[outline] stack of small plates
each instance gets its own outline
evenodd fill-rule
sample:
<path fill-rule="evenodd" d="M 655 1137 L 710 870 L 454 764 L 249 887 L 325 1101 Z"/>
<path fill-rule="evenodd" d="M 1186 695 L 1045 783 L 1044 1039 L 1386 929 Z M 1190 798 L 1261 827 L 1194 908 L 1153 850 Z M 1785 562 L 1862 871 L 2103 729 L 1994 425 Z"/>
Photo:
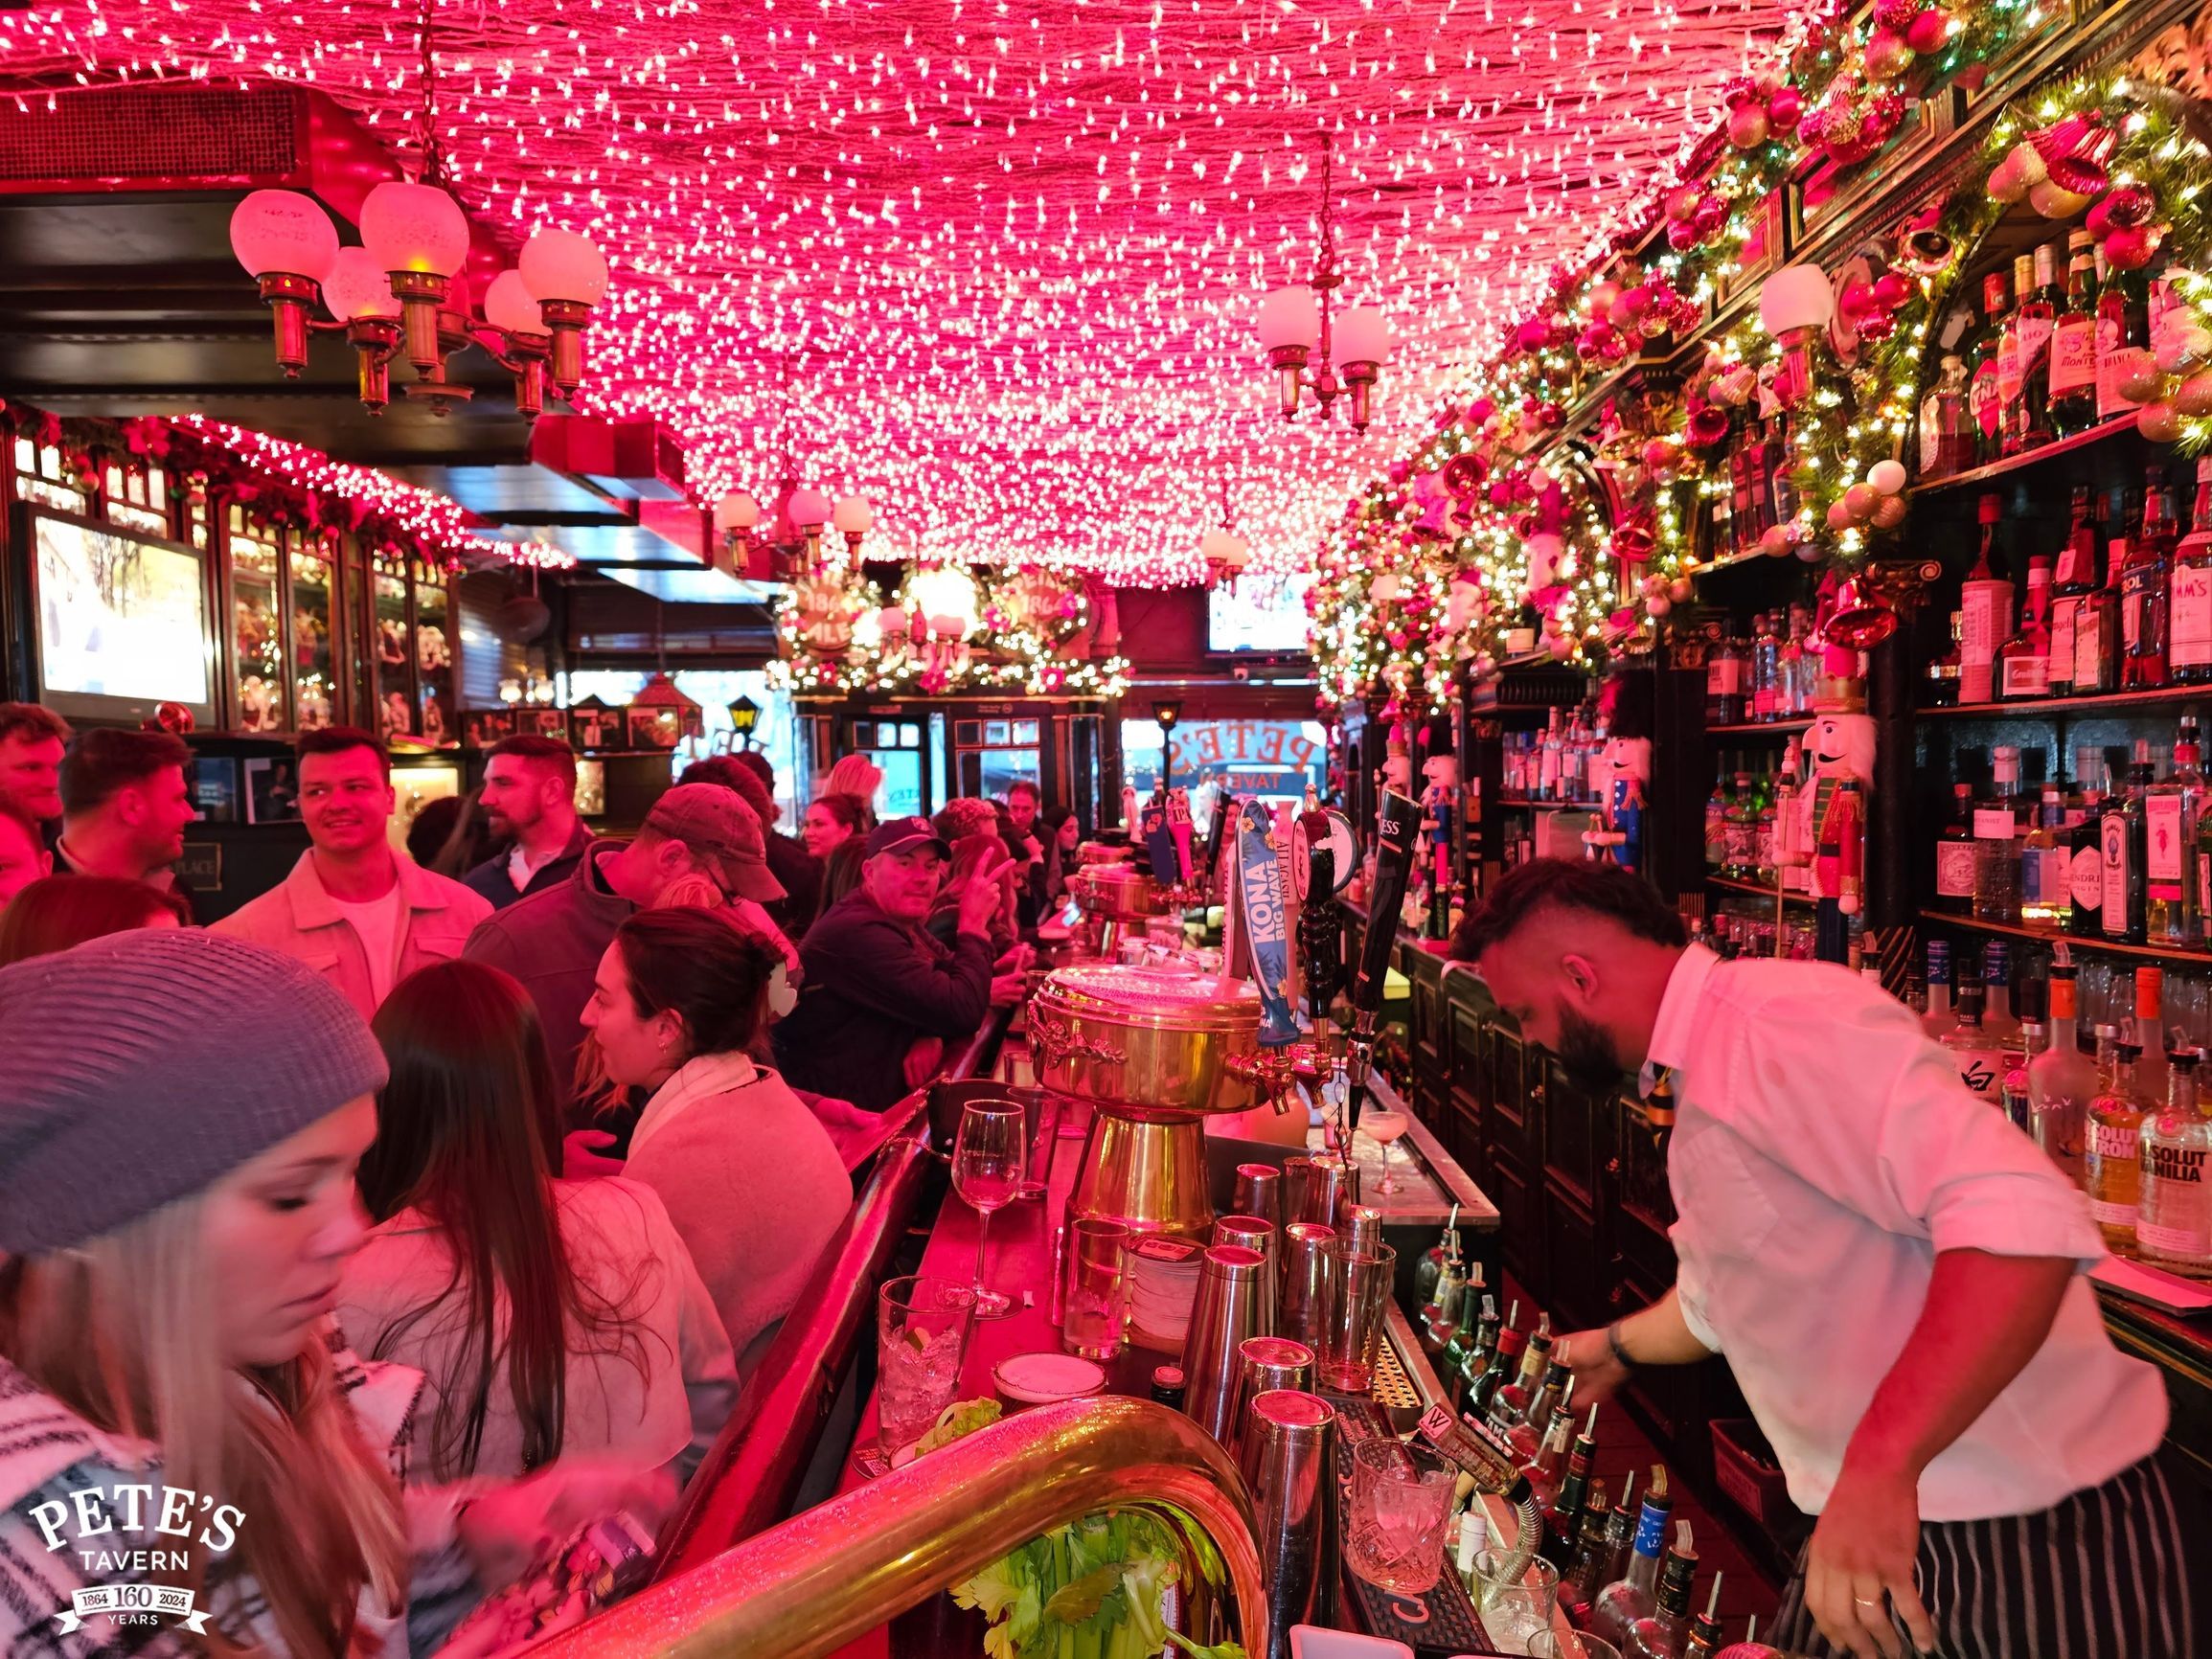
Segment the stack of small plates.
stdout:
<path fill-rule="evenodd" d="M 1183 1238 L 1154 1235 L 1141 1239 L 1128 1250 L 1130 1276 L 1129 1338 L 1132 1343 L 1157 1352 L 1181 1353 L 1198 1285 L 1203 1253 L 1199 1243 Z"/>

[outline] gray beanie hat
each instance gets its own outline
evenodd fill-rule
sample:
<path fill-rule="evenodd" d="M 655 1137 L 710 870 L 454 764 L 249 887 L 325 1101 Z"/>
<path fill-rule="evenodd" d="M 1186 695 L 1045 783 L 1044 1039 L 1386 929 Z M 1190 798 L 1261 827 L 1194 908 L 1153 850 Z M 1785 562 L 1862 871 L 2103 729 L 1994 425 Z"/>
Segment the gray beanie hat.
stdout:
<path fill-rule="evenodd" d="M 342 994 L 299 962 L 260 945 L 194 929 L 124 932 L 0 969 L 0 1252 L 35 1255 L 93 1239 L 192 1193 L 387 1080 L 388 1065 L 367 1024 Z"/>

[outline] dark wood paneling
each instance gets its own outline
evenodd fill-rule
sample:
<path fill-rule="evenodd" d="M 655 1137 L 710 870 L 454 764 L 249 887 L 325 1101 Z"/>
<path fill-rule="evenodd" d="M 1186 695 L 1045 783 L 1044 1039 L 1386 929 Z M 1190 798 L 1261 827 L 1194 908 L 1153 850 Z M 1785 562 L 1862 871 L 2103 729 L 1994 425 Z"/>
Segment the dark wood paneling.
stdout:
<path fill-rule="evenodd" d="M 1486 1188 L 1500 1215 L 1499 1239 L 1503 1261 L 1531 1294 L 1540 1299 L 1549 1278 L 1544 1269 L 1543 1241 L 1535 1222 L 1538 1193 L 1519 1155 L 1493 1145 Z"/>
<path fill-rule="evenodd" d="M 1596 1193 L 1597 1151 L 1602 1136 L 1594 1099 L 1568 1079 L 1559 1061 L 1547 1054 L 1543 1058 L 1544 1099 L 1539 1123 L 1546 1178 L 1570 1193 L 1586 1212 L 1593 1207 Z"/>
<path fill-rule="evenodd" d="M 1549 1276 L 1543 1300 L 1553 1315 L 1555 1329 L 1565 1330 L 1585 1329 L 1606 1323 L 1612 1315 L 1605 1313 L 1608 1261 L 1596 1217 L 1585 1199 L 1573 1193 L 1546 1176 L 1541 1196 L 1544 1249 Z"/>

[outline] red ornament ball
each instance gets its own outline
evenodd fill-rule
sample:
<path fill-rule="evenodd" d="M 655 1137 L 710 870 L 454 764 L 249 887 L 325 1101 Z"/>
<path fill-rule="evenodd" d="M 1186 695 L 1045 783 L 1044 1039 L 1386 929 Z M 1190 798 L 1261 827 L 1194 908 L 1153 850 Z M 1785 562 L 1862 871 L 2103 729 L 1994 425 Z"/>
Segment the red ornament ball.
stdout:
<path fill-rule="evenodd" d="M 1939 8 L 1931 7 L 1915 15 L 1904 31 L 1905 43 L 1916 54 L 1927 55 L 1939 51 L 1950 37 L 1953 26 L 1950 15 Z"/>
<path fill-rule="evenodd" d="M 2145 267 L 2155 256 L 2158 239 L 2150 228 L 2143 226 L 2121 226 L 2110 231 L 2104 239 L 2102 246 L 2109 265 L 2121 270 L 2135 270 Z"/>
<path fill-rule="evenodd" d="M 1775 133 L 1788 134 L 1796 130 L 1803 118 L 1804 110 L 1802 95 L 1794 87 L 1785 86 L 1771 96 L 1767 108 L 1768 124 Z"/>

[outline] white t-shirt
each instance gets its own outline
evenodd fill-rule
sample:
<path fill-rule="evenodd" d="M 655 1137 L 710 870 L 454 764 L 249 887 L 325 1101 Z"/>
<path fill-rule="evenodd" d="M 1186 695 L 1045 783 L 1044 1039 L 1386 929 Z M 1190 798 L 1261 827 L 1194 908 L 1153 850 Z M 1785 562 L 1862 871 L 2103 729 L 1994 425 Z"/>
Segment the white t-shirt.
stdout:
<path fill-rule="evenodd" d="M 392 889 L 384 898 L 364 903 L 331 902 L 356 933 L 366 954 L 372 996 L 379 1006 L 390 990 L 395 980 L 405 911 L 400 886 L 396 880 Z"/>

